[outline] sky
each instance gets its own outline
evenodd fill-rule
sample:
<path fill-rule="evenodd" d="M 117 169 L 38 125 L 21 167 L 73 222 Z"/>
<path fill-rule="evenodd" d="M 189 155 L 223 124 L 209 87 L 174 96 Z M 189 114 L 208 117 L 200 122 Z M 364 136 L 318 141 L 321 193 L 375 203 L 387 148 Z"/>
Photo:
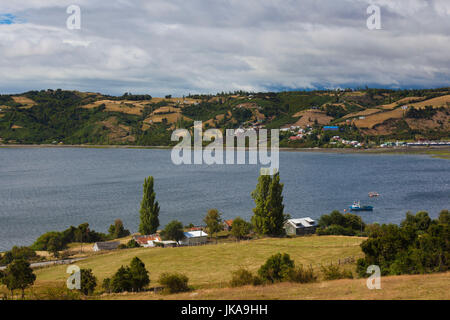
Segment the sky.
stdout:
<path fill-rule="evenodd" d="M 120 95 L 124 93 L 179 96 L 191 93 L 213 93 L 239 90 L 256 91 L 305 90 L 368 87 L 401 88 L 430 88 L 450 86 L 450 0 L 207 0 L 70 0 L 28 0 L 14 1 L 0 0 L 0 93 L 20 93 L 25 91 L 57 88 Z M 367 22 L 374 12 L 366 12 L 370 4 L 380 8 L 380 29 L 368 29 Z M 73 4 L 80 8 L 80 29 L 67 28 L 67 21 L 73 13 L 66 10 Z"/>

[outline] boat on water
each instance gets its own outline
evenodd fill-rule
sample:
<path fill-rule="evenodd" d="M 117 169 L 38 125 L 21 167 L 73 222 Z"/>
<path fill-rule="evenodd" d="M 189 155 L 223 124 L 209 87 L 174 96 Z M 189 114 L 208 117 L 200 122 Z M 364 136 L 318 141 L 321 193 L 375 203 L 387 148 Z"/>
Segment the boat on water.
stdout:
<path fill-rule="evenodd" d="M 370 198 L 371 196 L 371 198 L 380 196 L 381 195 L 377 192 L 369 192 L 368 194 Z"/>
<path fill-rule="evenodd" d="M 373 206 L 361 206 L 360 201 L 355 201 L 351 207 L 350 205 L 350 210 L 353 211 L 373 211 Z"/>

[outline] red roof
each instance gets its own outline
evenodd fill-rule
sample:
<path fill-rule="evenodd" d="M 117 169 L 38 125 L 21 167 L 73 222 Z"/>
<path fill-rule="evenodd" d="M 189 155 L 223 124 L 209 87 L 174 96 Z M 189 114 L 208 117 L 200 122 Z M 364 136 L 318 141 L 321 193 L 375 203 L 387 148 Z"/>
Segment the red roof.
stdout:
<path fill-rule="evenodd" d="M 233 220 L 231 219 L 229 220 L 225 220 L 224 223 L 230 227 L 232 226 Z"/>
<path fill-rule="evenodd" d="M 146 235 L 144 236 L 135 236 L 134 238 L 137 243 L 141 245 L 145 245 L 148 244 L 148 241 L 161 241 L 161 239 L 159 235 Z"/>

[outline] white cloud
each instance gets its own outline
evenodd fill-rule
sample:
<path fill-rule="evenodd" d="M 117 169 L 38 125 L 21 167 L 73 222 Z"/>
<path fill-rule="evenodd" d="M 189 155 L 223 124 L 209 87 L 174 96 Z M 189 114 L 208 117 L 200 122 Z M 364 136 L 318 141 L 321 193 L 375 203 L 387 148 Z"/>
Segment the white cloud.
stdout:
<path fill-rule="evenodd" d="M 259 91 L 277 88 L 339 87 L 373 85 L 396 87 L 430 87 L 447 85 L 450 74 L 450 63 L 446 53 L 450 51 L 449 18 L 450 8 L 446 0 L 397 0 L 359 0 L 338 2 L 330 0 L 248 0 L 244 1 L 230 0 L 209 1 L 205 0 L 101 1 L 76 1 L 82 11 L 82 30 L 69 30 L 65 28 L 66 8 L 72 1 L 48 1 L 27 0 L 0 4 L 0 12 L 14 14 L 27 23 L 0 26 L 0 85 L 5 91 L 16 92 L 33 89 L 56 88 L 87 90 L 118 94 L 128 91 L 157 95 L 244 89 Z M 382 30 L 369 31 L 366 27 L 366 8 L 371 2 L 382 6 Z"/>

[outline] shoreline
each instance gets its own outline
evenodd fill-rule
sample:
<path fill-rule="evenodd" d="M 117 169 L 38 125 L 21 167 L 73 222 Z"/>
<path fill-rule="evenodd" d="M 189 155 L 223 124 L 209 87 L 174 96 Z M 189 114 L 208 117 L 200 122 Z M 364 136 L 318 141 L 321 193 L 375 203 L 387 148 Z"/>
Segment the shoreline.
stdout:
<path fill-rule="evenodd" d="M 343 148 L 296 148 L 280 147 L 278 151 L 289 152 L 316 152 L 354 154 L 360 153 L 367 154 L 386 154 L 390 153 L 405 154 L 432 154 L 436 151 L 446 153 L 450 153 L 450 146 L 419 146 L 417 147 L 402 147 L 380 148 L 363 149 Z M 151 146 L 119 145 L 65 145 L 43 144 L 0 144 L 0 148 L 22 148 L 26 149 L 30 148 L 76 148 L 87 149 L 91 148 L 96 149 L 146 149 L 165 150 L 172 149 L 172 146 Z"/>

